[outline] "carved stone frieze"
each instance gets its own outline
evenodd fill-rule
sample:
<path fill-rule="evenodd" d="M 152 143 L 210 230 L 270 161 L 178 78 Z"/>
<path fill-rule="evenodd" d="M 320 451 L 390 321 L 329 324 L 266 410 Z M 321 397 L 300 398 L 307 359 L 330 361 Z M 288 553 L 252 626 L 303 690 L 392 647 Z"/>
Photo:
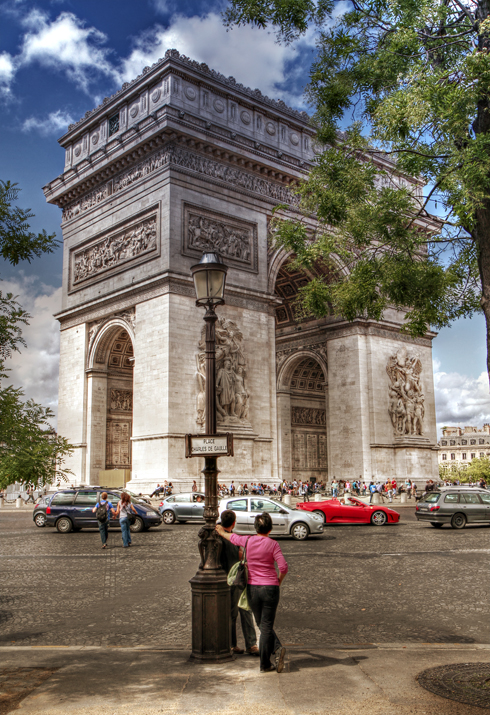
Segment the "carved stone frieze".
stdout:
<path fill-rule="evenodd" d="M 118 411 L 131 412 L 133 408 L 133 394 L 131 390 L 123 390 L 119 389 L 111 388 L 110 401 L 110 409 Z"/>
<path fill-rule="evenodd" d="M 294 206 L 298 205 L 299 199 L 287 186 L 261 177 L 188 150 L 174 144 L 169 143 L 129 169 L 123 171 L 118 174 L 109 182 L 102 185 L 63 208 L 63 221 L 67 221 L 90 209 L 110 196 L 119 192 L 138 181 L 166 166 L 181 167 L 220 181 L 232 186 L 258 194 L 268 199 Z"/>
<path fill-rule="evenodd" d="M 403 347 L 388 359 L 386 370 L 390 379 L 388 412 L 391 420 L 395 436 L 422 436 L 424 431 L 425 399 L 421 383 L 422 364 L 418 356 L 407 352 L 407 348 Z"/>
<path fill-rule="evenodd" d="M 291 410 L 291 421 L 293 425 L 303 425 L 322 426 L 326 426 L 326 410 L 306 407 L 293 406 Z"/>
<path fill-rule="evenodd" d="M 252 427 L 249 421 L 249 395 L 246 383 L 246 362 L 242 347 L 243 335 L 234 321 L 224 318 L 219 318 L 216 324 L 216 364 L 217 422 L 220 429 L 251 431 Z M 204 428 L 205 420 L 205 387 L 206 383 L 205 368 L 205 327 L 204 325 L 199 344 L 199 351 L 196 356 L 198 389 L 197 404 L 197 424 Z"/>
<path fill-rule="evenodd" d="M 252 223 L 201 208 L 184 204 L 184 219 L 183 254 L 200 257 L 203 251 L 218 251 L 228 264 L 247 270 L 257 271 L 258 264 L 257 257 L 257 225 Z"/>
<path fill-rule="evenodd" d="M 153 253 L 157 254 L 158 247 L 157 232 L 158 223 L 156 211 L 152 214 L 133 221 L 121 228 L 93 241 L 87 247 L 71 250 L 71 285 L 72 289 L 98 278 L 102 274 L 129 262 L 146 256 Z"/>

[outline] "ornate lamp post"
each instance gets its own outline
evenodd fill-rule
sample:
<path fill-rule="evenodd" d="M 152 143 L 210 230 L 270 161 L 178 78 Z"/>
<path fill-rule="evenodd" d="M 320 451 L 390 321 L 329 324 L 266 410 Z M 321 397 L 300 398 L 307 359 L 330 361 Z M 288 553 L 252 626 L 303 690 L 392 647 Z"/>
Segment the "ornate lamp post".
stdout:
<path fill-rule="evenodd" d="M 191 661 L 221 662 L 232 659 L 231 647 L 230 594 L 225 572 L 221 569 L 220 562 L 221 541 L 215 530 L 218 513 L 217 456 L 206 456 L 203 473 L 205 478 L 205 505 L 204 514 L 205 524 L 199 531 L 199 549 L 201 560 L 198 571 L 191 580 L 192 600 L 192 648 Z M 227 268 L 221 261 L 218 253 L 204 253 L 200 262 L 191 268 L 197 296 L 196 305 L 206 307 L 204 319 L 206 325 L 205 344 L 205 369 L 206 377 L 205 394 L 206 402 L 205 429 L 206 435 L 216 435 L 216 385 L 215 352 L 215 325 L 217 318 L 215 307 L 224 303 L 224 292 Z"/>

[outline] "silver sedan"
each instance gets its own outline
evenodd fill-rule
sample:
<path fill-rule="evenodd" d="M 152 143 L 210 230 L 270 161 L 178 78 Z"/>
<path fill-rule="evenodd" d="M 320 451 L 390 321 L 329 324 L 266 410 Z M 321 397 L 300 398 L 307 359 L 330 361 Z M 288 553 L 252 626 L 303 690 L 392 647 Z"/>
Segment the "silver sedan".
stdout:
<path fill-rule="evenodd" d="M 297 540 L 304 540 L 311 534 L 322 534 L 324 526 L 322 517 L 315 514 L 294 509 L 270 499 L 254 496 L 247 497 L 229 498 L 221 500 L 219 508 L 220 515 L 226 509 L 233 510 L 236 514 L 236 521 L 235 532 L 242 535 L 255 534 L 254 521 L 257 515 L 265 512 L 269 513 L 272 519 L 273 526 L 271 536 L 290 535 Z"/>
<path fill-rule="evenodd" d="M 202 520 L 204 516 L 205 497 L 203 493 L 194 492 L 190 493 L 183 493 L 170 496 L 163 500 L 162 504 L 160 505 L 159 510 L 165 524 L 172 524 L 176 521 L 182 523 L 189 521 Z"/>

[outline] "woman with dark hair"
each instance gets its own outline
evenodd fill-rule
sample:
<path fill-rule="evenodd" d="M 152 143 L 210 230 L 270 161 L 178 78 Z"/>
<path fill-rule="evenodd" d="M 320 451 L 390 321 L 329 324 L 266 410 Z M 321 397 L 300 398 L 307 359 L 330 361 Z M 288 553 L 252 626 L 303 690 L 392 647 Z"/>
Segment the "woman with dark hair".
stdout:
<path fill-rule="evenodd" d="M 123 543 L 123 548 L 130 547 L 131 545 L 131 536 L 129 520 L 129 514 L 131 511 L 137 514 L 137 512 L 132 505 L 130 497 L 128 493 L 122 491 L 121 497 L 116 510 L 116 518 L 119 517 L 120 524 Z"/>
<path fill-rule="evenodd" d="M 245 547 L 248 572 L 247 598 L 260 631 L 259 649 L 260 661 L 260 672 L 282 671 L 284 667 L 284 661 L 286 650 L 281 644 L 274 630 L 274 622 L 280 596 L 280 586 L 288 571 L 288 567 L 278 543 L 269 537 L 272 530 L 272 520 L 270 514 L 264 513 L 256 516 L 254 523 L 256 535 L 249 537 L 227 532 L 221 525 L 217 525 L 216 529 L 221 537 L 230 541 L 235 545 Z M 278 578 L 275 567 L 276 562 L 280 573 Z M 274 656 L 275 664 L 270 660 Z"/>

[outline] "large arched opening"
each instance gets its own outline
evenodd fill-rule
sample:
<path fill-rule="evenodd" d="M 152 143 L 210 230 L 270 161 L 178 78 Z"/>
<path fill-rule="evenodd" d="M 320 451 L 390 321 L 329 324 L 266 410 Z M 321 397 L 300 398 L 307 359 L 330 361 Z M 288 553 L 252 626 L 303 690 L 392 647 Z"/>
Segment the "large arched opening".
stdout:
<path fill-rule="evenodd" d="M 279 470 L 281 478 L 308 481 L 328 481 L 328 400 L 327 355 L 325 336 L 325 324 L 331 322 L 331 317 L 320 319 L 303 314 L 298 304 L 299 291 L 314 277 L 329 277 L 329 270 L 320 262 L 307 271 L 291 267 L 291 257 L 283 256 L 281 265 L 276 267 L 274 291 L 282 302 L 276 308 L 276 343 L 278 439 L 278 456 Z"/>

